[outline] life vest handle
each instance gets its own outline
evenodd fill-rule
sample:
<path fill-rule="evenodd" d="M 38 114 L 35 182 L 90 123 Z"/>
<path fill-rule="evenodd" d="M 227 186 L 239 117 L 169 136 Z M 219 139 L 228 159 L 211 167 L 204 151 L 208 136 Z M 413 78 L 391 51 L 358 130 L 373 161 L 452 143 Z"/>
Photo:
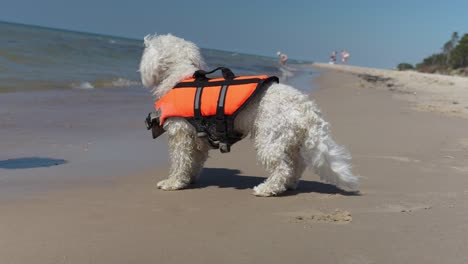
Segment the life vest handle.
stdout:
<path fill-rule="evenodd" d="M 224 80 L 225 79 L 231 79 L 235 78 L 235 76 L 233 72 L 228 68 L 224 67 L 218 67 L 210 71 L 198 70 L 193 74 L 193 77 L 196 79 L 206 80 L 208 79 L 206 76 L 206 75 L 211 74 L 221 69 Z"/>

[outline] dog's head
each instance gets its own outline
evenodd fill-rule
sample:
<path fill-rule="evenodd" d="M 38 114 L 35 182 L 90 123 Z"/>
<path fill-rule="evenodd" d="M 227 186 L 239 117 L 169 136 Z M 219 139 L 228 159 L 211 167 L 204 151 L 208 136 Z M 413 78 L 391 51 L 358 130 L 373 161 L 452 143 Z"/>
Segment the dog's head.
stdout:
<path fill-rule="evenodd" d="M 140 72 L 143 85 L 153 90 L 153 94 L 158 97 L 164 94 L 172 87 L 165 87 L 174 85 L 182 79 L 188 77 L 196 70 L 204 68 L 204 63 L 198 47 L 193 43 L 169 34 L 167 35 L 149 35 L 144 38 L 144 49 L 140 64 Z"/>

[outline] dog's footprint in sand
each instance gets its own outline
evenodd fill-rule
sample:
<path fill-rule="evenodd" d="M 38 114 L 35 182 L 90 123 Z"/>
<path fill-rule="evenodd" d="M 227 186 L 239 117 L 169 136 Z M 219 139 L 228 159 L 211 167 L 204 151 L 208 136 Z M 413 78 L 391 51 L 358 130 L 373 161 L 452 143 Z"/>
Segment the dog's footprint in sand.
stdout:
<path fill-rule="evenodd" d="M 293 223 L 310 224 L 322 223 L 335 224 L 347 224 L 352 221 L 352 217 L 350 212 L 344 210 L 336 209 L 334 212 L 328 213 L 318 211 L 316 212 L 296 214 L 292 220 Z"/>

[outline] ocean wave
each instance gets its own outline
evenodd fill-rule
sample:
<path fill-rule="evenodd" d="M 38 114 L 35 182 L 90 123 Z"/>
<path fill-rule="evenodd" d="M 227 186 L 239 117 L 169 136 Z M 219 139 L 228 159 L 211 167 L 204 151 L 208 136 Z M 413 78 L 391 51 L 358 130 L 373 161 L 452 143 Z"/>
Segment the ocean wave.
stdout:
<path fill-rule="evenodd" d="M 79 89 L 94 89 L 95 87 L 89 82 L 83 82 L 79 83 L 73 83 L 70 85 L 72 88 Z"/>
<path fill-rule="evenodd" d="M 103 80 L 99 80 L 92 82 L 87 81 L 79 82 L 72 82 L 70 85 L 71 88 L 80 89 L 85 89 L 106 88 L 116 88 L 129 87 L 134 86 L 141 85 L 141 82 L 132 80 L 130 80 L 123 78 L 115 78 L 117 79 Z"/>
<path fill-rule="evenodd" d="M 115 80 L 112 82 L 113 86 L 120 87 L 127 87 L 132 86 L 141 85 L 141 82 L 139 81 L 135 81 L 129 80 L 122 78 L 117 78 L 119 79 Z"/>
<path fill-rule="evenodd" d="M 139 85 L 141 84 L 141 82 L 132 80 L 130 80 L 123 78 L 116 78 L 118 79 L 106 80 L 98 80 L 93 83 L 95 87 L 127 87 Z"/>

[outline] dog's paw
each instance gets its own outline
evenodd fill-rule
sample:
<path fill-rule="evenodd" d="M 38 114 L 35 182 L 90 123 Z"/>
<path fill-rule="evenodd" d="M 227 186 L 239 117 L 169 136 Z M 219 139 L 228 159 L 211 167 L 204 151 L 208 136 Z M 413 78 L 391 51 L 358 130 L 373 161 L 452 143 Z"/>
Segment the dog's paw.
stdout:
<path fill-rule="evenodd" d="M 270 184 L 266 183 L 263 183 L 255 187 L 254 188 L 254 195 L 257 196 L 265 197 L 276 196 L 286 191 L 286 188 L 283 186 L 274 186 Z"/>
<path fill-rule="evenodd" d="M 189 185 L 179 180 L 175 180 L 170 178 L 161 181 L 157 183 L 157 188 L 168 191 L 175 190 L 177 190 L 185 188 Z"/>

